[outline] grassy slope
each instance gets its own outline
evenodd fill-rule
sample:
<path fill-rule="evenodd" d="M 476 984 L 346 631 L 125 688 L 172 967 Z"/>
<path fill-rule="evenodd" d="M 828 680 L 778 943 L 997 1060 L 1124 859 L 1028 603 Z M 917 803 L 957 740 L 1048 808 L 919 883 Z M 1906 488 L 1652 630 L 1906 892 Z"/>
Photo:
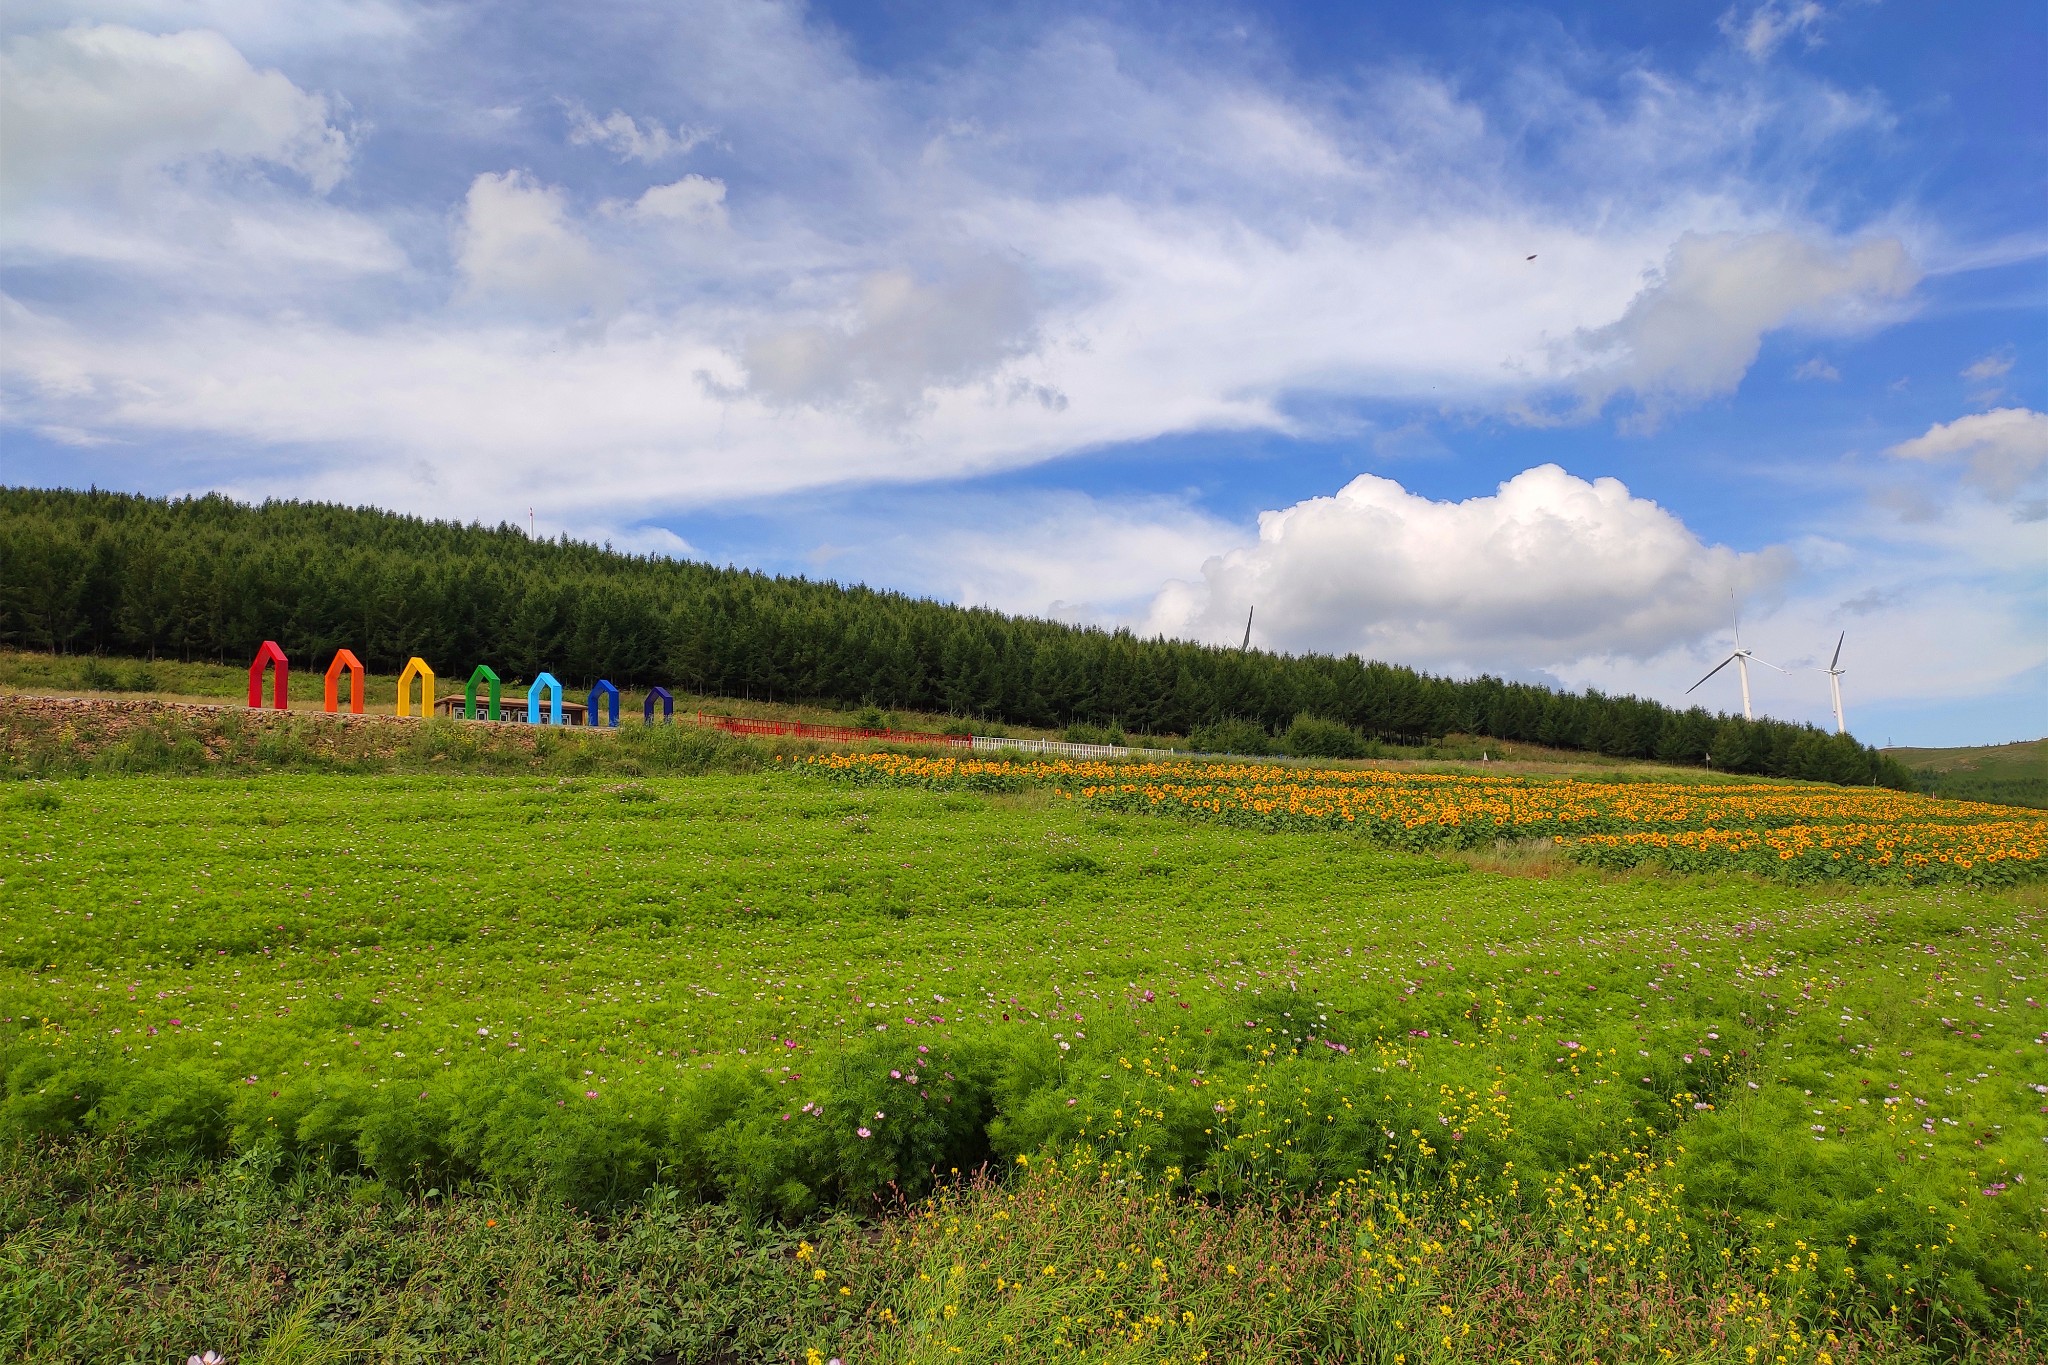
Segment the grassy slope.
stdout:
<path fill-rule="evenodd" d="M 1911 770 L 1925 793 L 1954 799 L 1977 800 L 2048 809 L 2048 738 L 2002 745 L 1938 749 L 1895 748 L 1884 751 Z"/>
<path fill-rule="evenodd" d="M 1898 747 L 1884 750 L 1913 771 L 1935 773 L 1975 772 L 1994 777 L 2040 776 L 2048 772 L 2048 738 L 2000 745 L 1935 749 Z"/>
<path fill-rule="evenodd" d="M 705 1120 L 666 1088 L 701 1070 L 748 1085 L 765 1046 L 813 1079 L 787 1091 L 774 1063 L 760 1092 L 773 1107 L 818 1099 L 850 1157 L 852 1111 L 929 1112 L 881 1067 L 919 1066 L 914 1041 L 984 1058 L 968 1080 L 1007 1093 L 995 1156 L 1067 1139 L 1163 1156 L 1222 1196 L 1315 1168 L 1262 1110 L 1299 1092 L 1362 1119 L 1333 1158 L 1497 1189 L 1509 1155 L 1533 1191 L 1546 1169 L 1648 1181 L 1663 1238 L 1682 1184 L 1704 1255 L 1720 1240 L 1758 1278 L 1812 1246 L 1827 1264 L 1767 1285 L 1780 1302 L 1853 1265 L 1880 1291 L 2023 1283 L 2040 1260 L 2041 1202 L 2023 1185 L 1999 1203 L 1976 1186 L 2036 1166 L 2034 1098 L 2022 1089 L 2040 895 L 1836 894 L 1742 882 L 1495 878 L 1322 836 L 1264 836 L 1145 817 L 1102 818 L 1032 798 L 844 789 L 765 774 L 643 784 L 427 778 L 88 781 L 0 814 L 15 860 L 0 883 L 17 1061 L 45 1046 L 137 1078 L 260 1078 L 214 1100 L 245 1157 L 231 1175 L 129 1189 L 23 1162 L 0 1193 L 12 1245 L 35 1247 L 41 1277 L 13 1281 L 48 1359 L 61 1341 L 247 1350 L 306 1312 L 326 1331 L 392 1332 L 392 1352 L 479 1353 L 588 1329 L 649 1355 L 722 1328 L 709 1312 L 655 1314 L 631 1283 L 578 1280 L 566 1248 L 614 1234 L 664 1265 L 651 1303 L 723 1283 L 698 1252 L 636 1241 L 640 1203 L 590 1229 L 522 1196 L 515 1139 L 503 1195 L 469 1184 L 446 1222 L 420 1211 L 434 1139 L 477 1113 L 436 1107 L 460 1080 L 538 1074 L 601 1097 L 568 1131 L 539 1130 L 588 1203 L 665 1150 L 684 1175 Z M 1056 1332 L 1137 1309 L 1113 1238 L 1070 1234 L 1127 1225 L 1126 1187 L 1077 1191 L 1011 1242 L 997 1235 L 1011 1190 L 964 1195 L 967 1284 L 950 1319 L 913 1273 L 950 1275 L 944 1245 L 882 1258 L 864 1237 L 821 1230 L 854 1315 L 791 1294 L 787 1260 L 761 1260 L 751 1348 L 869 1341 L 859 1358 L 910 1358 L 915 1341 L 881 1313 L 920 1314 L 991 1356 L 1058 1356 Z M 413 1113 L 417 1085 L 428 1145 L 399 1151 L 370 1179 L 309 1175 L 307 1227 L 335 1225 L 337 1241 L 274 1226 L 267 1119 L 303 1135 L 321 1096 Z M 1362 1347 L 1361 1322 L 1425 1359 L 1437 1337 L 1411 1331 L 1433 1299 L 1372 1313 L 1343 1269 L 1352 1244 L 1297 1247 L 1304 1309 L 1259 1358 L 1317 1358 Z M 1575 1245 L 1555 1218 L 1441 1268 L 1441 1280 L 1556 1298 L 1543 1258 Z M 163 1140 L 222 1141 L 159 1086 L 83 1120 Z M 1684 1298 L 1733 1290 L 1674 1251 L 1650 1270 L 1592 1261 L 1602 1303 L 1662 1284 Z M 1131 1360 L 1222 1353 L 1247 1327 L 1224 1317 L 1207 1337 L 1155 1335 Z M 1232 1293 L 1221 1255 L 1175 1269 L 1203 1318 Z M 716 1181 L 747 1181 L 784 1131 L 767 1113 Z M 95 1205 L 137 1226 L 140 1252 L 116 1262 L 85 1226 Z M 1422 1153 L 1448 1104 L 1470 1149 L 1450 1169 Z M 1069 1250 L 1027 1297 L 993 1283 L 1056 1244 Z M 1619 1331 L 1698 1314 L 1647 1298 L 1611 1321 Z M 1226 1236 L 1147 1213 L 1156 1244 Z M 1205 1143 L 1210 1094 L 1232 1107 L 1223 1148 Z M 488 1213 L 521 1239 L 488 1256 L 477 1223 Z M 169 1296 L 188 1338 L 152 1325 L 156 1294 Z M 1481 1212 L 1458 1202 L 1437 1216 L 1446 1235 Z M 1630 1175 L 1640 1143 L 1670 1174 Z M 726 1224 L 667 1214 L 713 1239 Z M 1443 1357 L 1497 1347 L 1456 1336 Z M 1368 1214 L 1333 1221 L 1352 1240 Z M 1241 1235 L 1286 1239 L 1291 1222 Z M 201 1273 L 233 1292 L 195 1293 Z"/>

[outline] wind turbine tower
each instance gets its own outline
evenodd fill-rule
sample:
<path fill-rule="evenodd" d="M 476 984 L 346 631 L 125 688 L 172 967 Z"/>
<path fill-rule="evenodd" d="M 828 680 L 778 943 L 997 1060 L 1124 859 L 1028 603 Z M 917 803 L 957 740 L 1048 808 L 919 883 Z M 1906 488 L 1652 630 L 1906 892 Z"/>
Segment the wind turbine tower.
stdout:
<path fill-rule="evenodd" d="M 1829 676 L 1834 714 L 1836 721 L 1838 734 L 1846 733 L 1846 727 L 1839 679 L 1846 670 L 1838 666 L 1845 636 L 1844 631 L 1838 638 L 1838 642 L 1829 666 L 1825 671 Z"/>
<path fill-rule="evenodd" d="M 1735 622 L 1734 633 L 1735 645 L 1733 651 L 1697 682 L 1687 689 L 1688 696 L 1730 663 L 1737 664 L 1741 685 L 1744 719 L 1753 719 L 1748 665 L 1753 658 L 1756 663 L 1785 672 L 1782 668 L 1754 656 L 1753 652 L 1740 644 L 1738 615 Z"/>

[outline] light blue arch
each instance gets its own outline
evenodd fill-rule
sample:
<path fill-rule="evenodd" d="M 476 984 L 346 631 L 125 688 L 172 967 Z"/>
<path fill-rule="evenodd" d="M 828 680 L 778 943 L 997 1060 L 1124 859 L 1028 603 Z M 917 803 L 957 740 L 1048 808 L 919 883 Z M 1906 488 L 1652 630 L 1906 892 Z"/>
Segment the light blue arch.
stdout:
<path fill-rule="evenodd" d="M 609 728 L 618 728 L 620 715 L 620 690 L 608 680 L 600 679 L 592 689 L 587 700 L 586 722 L 593 727 L 599 724 L 599 698 L 604 696 L 608 700 Z"/>
<path fill-rule="evenodd" d="M 548 693 L 550 700 L 550 715 L 548 723 L 556 726 L 562 725 L 562 685 L 551 673 L 543 671 L 535 678 L 528 691 L 527 719 L 529 724 L 541 724 L 540 695 L 544 688 Z"/>

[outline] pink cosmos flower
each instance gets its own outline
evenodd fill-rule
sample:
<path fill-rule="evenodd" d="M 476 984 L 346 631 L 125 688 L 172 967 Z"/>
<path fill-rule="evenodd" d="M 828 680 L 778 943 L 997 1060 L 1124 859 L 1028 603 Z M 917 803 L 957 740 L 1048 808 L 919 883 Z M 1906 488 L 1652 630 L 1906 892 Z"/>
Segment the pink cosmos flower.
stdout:
<path fill-rule="evenodd" d="M 872 1136 L 871 1132 L 865 1125 L 857 1128 L 856 1132 L 858 1137 L 864 1140 Z"/>

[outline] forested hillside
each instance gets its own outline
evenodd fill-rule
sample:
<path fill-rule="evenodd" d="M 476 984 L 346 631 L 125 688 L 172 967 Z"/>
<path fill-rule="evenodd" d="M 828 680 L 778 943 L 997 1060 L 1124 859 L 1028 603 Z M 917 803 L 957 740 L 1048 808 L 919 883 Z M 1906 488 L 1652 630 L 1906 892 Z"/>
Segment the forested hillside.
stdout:
<path fill-rule="evenodd" d="M 1276 731 L 1306 712 L 1385 738 L 1466 733 L 1634 757 L 1812 779 L 1911 788 L 1905 769 L 1862 745 L 1806 726 L 1676 710 L 1642 698 L 1563 693 L 1488 677 L 1457 681 L 1361 658 L 1243 652 L 1021 618 L 896 594 L 531 539 L 521 529 L 435 522 L 368 509 L 290 502 L 245 506 L 220 497 L 165 500 L 96 492 L 0 489 L 0 640 L 30 649 L 244 660 L 264 638 L 279 640 L 299 668 L 322 669 L 335 648 L 350 647 L 372 670 L 395 671 L 414 653 L 451 675 L 487 661 L 509 678 L 549 669 L 568 683 L 671 684 L 725 695 L 876 703 L 1034 725 L 1117 724 L 1132 732 L 1177 733 L 1237 717 Z"/>

